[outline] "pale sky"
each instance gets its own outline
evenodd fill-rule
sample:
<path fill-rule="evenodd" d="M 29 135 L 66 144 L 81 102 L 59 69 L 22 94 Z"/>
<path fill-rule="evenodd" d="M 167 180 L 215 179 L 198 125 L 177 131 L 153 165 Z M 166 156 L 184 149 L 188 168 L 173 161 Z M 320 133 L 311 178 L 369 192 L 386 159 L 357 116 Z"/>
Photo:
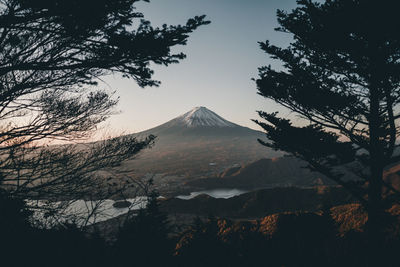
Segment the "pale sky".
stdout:
<path fill-rule="evenodd" d="M 259 48 L 258 41 L 270 40 L 274 44 L 281 46 L 287 46 L 291 39 L 290 35 L 273 31 L 277 25 L 276 16 L 276 9 L 292 10 L 296 5 L 296 0 L 153 0 L 149 3 L 140 3 L 136 6 L 154 26 L 165 24 L 183 24 L 192 16 L 205 14 L 212 24 L 201 27 L 191 34 L 187 46 L 177 47 L 176 51 L 183 51 L 188 57 L 180 63 L 164 67 L 156 66 L 154 78 L 161 81 L 161 87 L 150 87 L 143 89 L 137 86 L 133 80 L 123 79 L 117 76 L 105 78 L 108 87 L 119 95 L 121 99 L 116 109 L 120 113 L 109 118 L 106 124 L 114 131 L 118 132 L 131 133 L 142 131 L 157 126 L 186 112 L 196 106 L 205 106 L 226 119 L 235 123 L 255 129 L 259 129 L 257 125 L 250 120 L 258 118 L 255 110 L 273 111 L 282 110 L 279 106 L 265 99 L 257 94 L 255 82 L 250 78 L 257 78 L 258 67 L 265 65 L 279 66 L 279 63 L 273 61 Z M 281 115 L 287 115 L 288 111 L 283 111 Z"/>

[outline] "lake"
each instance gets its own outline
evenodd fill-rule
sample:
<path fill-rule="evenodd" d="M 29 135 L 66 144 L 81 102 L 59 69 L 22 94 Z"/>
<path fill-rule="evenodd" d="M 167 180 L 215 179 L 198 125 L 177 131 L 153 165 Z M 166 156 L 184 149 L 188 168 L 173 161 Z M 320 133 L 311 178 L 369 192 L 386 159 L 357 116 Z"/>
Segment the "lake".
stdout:
<path fill-rule="evenodd" d="M 145 207 L 147 203 L 147 197 L 137 197 L 135 198 L 125 199 L 131 203 L 128 207 L 118 208 L 114 207 L 115 200 L 108 199 L 97 201 L 81 200 L 81 199 L 68 202 L 53 202 L 38 200 L 27 200 L 26 202 L 34 212 L 33 217 L 37 220 L 44 223 L 49 226 L 56 224 L 61 221 L 69 222 L 74 221 L 78 226 L 88 225 L 110 219 L 121 215 L 133 210 L 138 210 Z M 53 207 L 59 207 L 63 205 L 63 210 L 54 214 L 54 218 L 45 216 L 44 210 Z"/>
<path fill-rule="evenodd" d="M 208 195 L 215 198 L 223 198 L 225 199 L 240 195 L 248 192 L 250 191 L 233 188 L 223 188 L 219 189 L 205 190 L 202 191 L 192 192 L 188 195 L 180 195 L 175 198 L 177 198 L 185 200 L 191 199 L 199 195 L 204 194 Z"/>
<path fill-rule="evenodd" d="M 137 197 L 135 198 L 125 199 L 131 203 L 130 207 L 117 208 L 113 206 L 116 201 L 109 199 L 99 201 L 77 200 L 69 202 L 65 204 L 62 213 L 56 214 L 54 218 L 45 216 L 42 208 L 57 207 L 65 203 L 61 202 L 52 202 L 37 200 L 27 200 L 27 204 L 31 207 L 34 212 L 34 218 L 45 223 L 46 225 L 50 226 L 61 221 L 73 221 L 79 226 L 88 225 L 103 221 L 125 214 L 129 211 L 134 210 L 138 210 L 145 207 L 147 203 L 147 197 Z M 219 189 L 205 190 L 202 191 L 192 192 L 188 195 L 180 195 L 175 198 L 186 200 L 191 199 L 201 194 L 205 194 L 215 198 L 222 198 L 226 199 L 249 192 L 249 191 L 233 188 L 223 188 Z"/>

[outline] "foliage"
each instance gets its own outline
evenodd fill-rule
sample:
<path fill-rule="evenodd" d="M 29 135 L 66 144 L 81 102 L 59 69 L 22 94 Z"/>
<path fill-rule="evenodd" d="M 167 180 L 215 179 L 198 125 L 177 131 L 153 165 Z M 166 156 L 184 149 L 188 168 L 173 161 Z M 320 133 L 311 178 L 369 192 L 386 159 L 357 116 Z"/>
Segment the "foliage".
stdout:
<path fill-rule="evenodd" d="M 195 219 L 192 226 L 175 238 L 171 226 L 166 220 L 166 216 L 159 209 L 155 194 L 150 200 L 148 207 L 140 211 L 138 215 L 130 217 L 116 235 L 114 242 L 106 242 L 99 234 L 86 232 L 71 225 L 49 229 L 36 229 L 28 223 L 29 213 L 25 213 L 23 202 L 14 201 L 6 193 L 0 203 L 0 208 L 4 217 L 0 217 L 1 229 L 1 263 L 6 266 L 135 266 L 139 265 L 152 266 L 315 266 L 366 266 L 369 258 L 365 255 L 366 243 L 366 234 L 358 229 L 358 220 L 364 221 L 356 215 L 360 209 L 354 210 L 353 204 L 327 209 L 323 212 L 312 213 L 308 212 L 282 213 L 269 216 L 260 221 L 255 220 L 233 221 L 211 217 L 207 220 Z M 379 266 L 397 266 L 397 256 L 400 243 L 397 227 L 394 232 L 386 233 L 386 241 L 377 253 L 381 258 Z M 395 223 L 398 227 L 399 205 L 392 209 L 393 215 L 397 214 Z M 337 232 L 343 226 L 355 225 L 342 232 Z M 7 224 L 7 220 L 21 223 Z M 1 203 L 7 203 L 6 207 L 1 206 Z"/>
<path fill-rule="evenodd" d="M 190 229 L 183 233 L 176 246 L 176 253 L 180 266 L 216 266 L 231 265 L 231 257 L 229 248 L 220 238 L 220 230 L 217 218 L 209 217 L 207 221 L 203 222 L 199 217 L 195 219 Z"/>
<path fill-rule="evenodd" d="M 275 30 L 293 35 L 293 41 L 287 48 L 280 48 L 267 41 L 260 43 L 261 49 L 273 58 L 282 62 L 282 68 L 275 69 L 270 66 L 259 68 L 259 77 L 256 81 L 259 94 L 278 103 L 303 119 L 301 123 L 294 125 L 287 119 L 280 118 L 277 113 L 258 112 L 265 121 L 254 121 L 266 130 L 269 141 L 261 141 L 264 145 L 277 149 L 282 149 L 307 161 L 310 168 L 322 173 L 350 191 L 368 209 L 370 229 L 378 229 L 381 222 L 383 210 L 392 205 L 382 200 L 382 186 L 395 191 L 391 185 L 383 181 L 383 168 L 399 160 L 396 140 L 399 135 L 398 121 L 400 117 L 398 110 L 400 99 L 400 78 L 399 71 L 400 37 L 398 33 L 399 22 L 397 16 L 398 2 L 390 1 L 378 5 L 371 1 L 327 0 L 324 4 L 307 0 L 298 0 L 298 7 L 290 12 L 278 11 L 277 15 L 280 26 Z M 357 181 L 347 181 L 345 175 L 351 171 L 359 177 Z"/>
<path fill-rule="evenodd" d="M 44 191 L 60 196 L 67 191 L 73 193 L 78 187 L 87 188 L 98 184 L 88 184 L 87 176 L 92 174 L 96 170 L 114 166 L 152 144 L 154 136 L 141 140 L 127 136 L 93 144 L 74 146 L 44 146 L 49 140 L 76 141 L 87 140 L 97 128 L 99 124 L 109 117 L 118 101 L 113 92 L 100 89 L 97 86 L 102 77 L 109 74 L 117 74 L 133 80 L 140 86 L 156 86 L 160 83 L 152 79 L 151 64 L 167 65 L 178 62 L 186 56 L 182 53 L 175 53 L 170 50 L 177 45 L 185 45 L 190 33 L 200 26 L 209 23 L 202 16 L 189 19 L 185 25 L 170 26 L 164 25 L 160 28 L 154 28 L 135 7 L 138 0 L 113 1 L 109 0 L 70 1 L 58 0 L 1 0 L 0 6 L 0 182 L 14 194 L 23 194 L 32 193 L 40 197 Z"/>
<path fill-rule="evenodd" d="M 130 266 L 143 265 L 147 266 L 172 265 L 173 241 L 167 236 L 172 232 L 168 222 L 167 215 L 160 211 L 158 198 L 157 200 L 158 194 L 154 192 L 149 196 L 147 205 L 145 209 L 141 209 L 137 215 L 128 217 L 127 219 L 120 229 L 114 246 L 115 254 L 115 261 L 117 266 Z"/>

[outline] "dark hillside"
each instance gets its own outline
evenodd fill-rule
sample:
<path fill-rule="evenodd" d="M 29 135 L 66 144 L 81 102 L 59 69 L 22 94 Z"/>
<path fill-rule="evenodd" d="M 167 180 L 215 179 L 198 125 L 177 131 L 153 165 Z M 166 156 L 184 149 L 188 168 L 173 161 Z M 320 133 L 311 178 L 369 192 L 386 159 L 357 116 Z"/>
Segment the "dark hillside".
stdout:
<path fill-rule="evenodd" d="M 308 189 L 292 187 L 265 189 L 247 193 L 227 199 L 217 199 L 204 194 L 189 200 L 185 200 L 174 198 L 168 199 L 161 202 L 161 209 L 170 214 L 180 213 L 204 216 L 212 215 L 220 217 L 239 218 L 257 218 L 278 212 L 295 211 L 315 211 L 320 209 L 325 205 L 334 206 L 354 202 L 350 195 L 341 187 L 328 187 L 323 186 Z"/>

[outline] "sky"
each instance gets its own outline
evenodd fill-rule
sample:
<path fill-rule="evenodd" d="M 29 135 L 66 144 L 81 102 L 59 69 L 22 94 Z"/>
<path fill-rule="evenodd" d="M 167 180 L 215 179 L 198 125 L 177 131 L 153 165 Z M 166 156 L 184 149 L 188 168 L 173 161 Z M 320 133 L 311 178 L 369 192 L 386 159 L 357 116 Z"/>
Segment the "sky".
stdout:
<path fill-rule="evenodd" d="M 260 129 L 251 119 L 258 119 L 257 110 L 263 110 L 268 112 L 280 111 L 283 116 L 290 114 L 275 103 L 258 95 L 255 83 L 251 78 L 257 78 L 258 67 L 270 64 L 275 67 L 279 68 L 279 63 L 269 58 L 259 47 L 258 42 L 268 40 L 273 44 L 285 47 L 291 42 L 291 35 L 274 31 L 277 26 L 276 10 L 281 9 L 289 11 L 296 7 L 296 0 L 151 0 L 151 3 L 139 2 L 137 9 L 144 14 L 145 18 L 151 21 L 153 26 L 159 26 L 165 23 L 170 25 L 185 24 L 188 18 L 198 15 L 206 15 L 211 24 L 200 27 L 190 35 L 187 46 L 177 46 L 173 51 L 186 53 L 187 58 L 179 63 L 168 66 L 155 66 L 155 79 L 161 81 L 161 85 L 157 87 L 140 88 L 133 80 L 125 79 L 118 76 L 109 76 L 104 79 L 108 88 L 115 91 L 120 98 L 119 104 L 116 108 L 116 114 L 109 118 L 106 123 L 108 128 L 116 132 L 131 133 L 139 132 L 157 126 L 182 114 L 197 106 L 204 106 L 228 120 L 243 126 L 255 129 Z"/>

